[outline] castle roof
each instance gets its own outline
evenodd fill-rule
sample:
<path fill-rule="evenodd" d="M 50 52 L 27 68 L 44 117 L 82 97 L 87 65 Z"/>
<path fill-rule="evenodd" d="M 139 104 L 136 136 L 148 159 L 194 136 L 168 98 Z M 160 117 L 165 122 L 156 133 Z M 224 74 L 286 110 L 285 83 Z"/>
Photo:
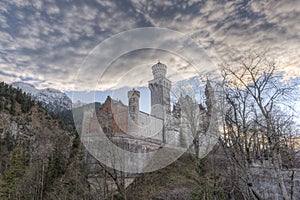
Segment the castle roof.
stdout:
<path fill-rule="evenodd" d="M 103 106 L 108 100 L 109 102 L 110 100 L 111 104 L 115 104 L 113 105 L 118 104 L 122 106 L 127 106 L 124 104 L 123 103 L 121 100 L 117 100 L 113 99 L 109 96 L 108 95 L 105 101 L 103 105 L 102 103 Z"/>

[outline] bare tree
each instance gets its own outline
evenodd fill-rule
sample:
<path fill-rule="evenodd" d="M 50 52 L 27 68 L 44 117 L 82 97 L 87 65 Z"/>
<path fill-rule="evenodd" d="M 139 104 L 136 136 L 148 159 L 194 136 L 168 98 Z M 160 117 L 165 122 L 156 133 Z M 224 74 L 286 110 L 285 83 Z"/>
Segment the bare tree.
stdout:
<path fill-rule="evenodd" d="M 250 170 L 252 162 L 257 158 L 261 158 L 263 153 L 267 154 L 271 159 L 271 163 L 276 172 L 283 199 L 290 199 L 284 182 L 281 168 L 282 162 L 280 152 L 284 138 L 287 138 L 286 131 L 290 124 L 290 119 L 283 120 L 282 115 L 287 115 L 282 108 L 288 108 L 285 104 L 286 100 L 291 98 L 293 87 L 284 83 L 274 63 L 267 59 L 264 54 L 259 54 L 253 53 L 239 61 L 237 66 L 225 64 L 223 66 L 224 89 L 225 105 L 224 103 L 223 134 L 220 140 L 230 159 L 235 170 L 242 170 L 245 174 L 242 179 L 247 190 L 245 199 L 262 199 L 261 195 L 253 188 L 253 178 Z"/>
<path fill-rule="evenodd" d="M 102 200 L 103 199 L 113 199 L 115 196 L 118 199 L 122 199 L 126 200 L 127 198 L 125 181 L 126 181 L 125 163 L 123 151 L 119 151 L 111 146 L 109 140 L 104 140 L 96 135 L 92 135 L 88 140 L 90 140 L 88 143 L 86 139 L 84 139 L 84 144 L 88 151 L 86 156 L 87 158 L 85 162 L 90 163 L 89 170 L 91 175 L 90 178 L 91 182 L 94 184 L 94 188 Z M 117 145 L 126 148 L 126 141 L 115 141 L 112 135 L 107 134 L 111 141 Z M 108 157 L 105 161 L 109 163 L 103 163 L 99 156 L 105 150 Z"/>

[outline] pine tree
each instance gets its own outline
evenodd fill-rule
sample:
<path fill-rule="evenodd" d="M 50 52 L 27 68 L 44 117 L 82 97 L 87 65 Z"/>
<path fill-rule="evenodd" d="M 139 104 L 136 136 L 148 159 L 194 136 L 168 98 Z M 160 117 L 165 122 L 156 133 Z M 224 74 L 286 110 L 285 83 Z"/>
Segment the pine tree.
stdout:
<path fill-rule="evenodd" d="M 58 147 L 56 145 L 54 149 L 54 150 L 52 153 L 52 154 L 49 159 L 48 168 L 46 174 L 46 185 L 50 187 L 54 183 L 55 179 L 62 175 L 64 173 L 64 169 L 61 153 Z"/>
<path fill-rule="evenodd" d="M 15 115 L 16 110 L 15 109 L 15 99 L 13 95 L 11 95 L 10 98 L 10 114 Z"/>
<path fill-rule="evenodd" d="M 2 180 L 0 192 L 0 199 L 20 199 L 21 195 L 19 191 L 20 185 L 20 180 L 24 173 L 25 164 L 23 151 L 21 147 L 18 147 L 13 150 L 10 163 L 10 166 L 8 170 L 4 175 Z"/>
<path fill-rule="evenodd" d="M 9 131 L 8 131 L 5 133 L 4 142 L 6 146 L 8 151 L 11 152 L 13 150 L 14 144 L 14 139 L 12 133 Z"/>

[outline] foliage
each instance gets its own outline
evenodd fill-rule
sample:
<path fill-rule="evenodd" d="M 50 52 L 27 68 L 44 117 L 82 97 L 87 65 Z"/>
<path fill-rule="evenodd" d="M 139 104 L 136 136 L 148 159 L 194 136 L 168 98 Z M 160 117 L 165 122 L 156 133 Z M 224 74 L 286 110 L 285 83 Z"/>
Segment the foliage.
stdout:
<path fill-rule="evenodd" d="M 59 177 L 64 173 L 64 165 L 62 160 L 63 156 L 61 156 L 61 152 L 59 148 L 56 145 L 54 149 L 54 150 L 49 158 L 48 166 L 46 176 L 46 185 L 48 186 L 52 186 L 55 180 Z"/>
<path fill-rule="evenodd" d="M 0 82 L 0 110 L 4 109 L 9 110 L 10 114 L 15 115 L 16 113 L 16 103 L 20 104 L 21 106 L 21 110 L 24 114 L 25 113 L 29 112 L 34 103 L 29 95 L 26 94 L 20 89 L 13 88 L 13 87 L 9 85 L 4 83 L 5 82 Z"/>
<path fill-rule="evenodd" d="M 198 185 L 192 194 L 193 199 L 212 200 L 212 199 L 217 200 L 225 199 L 225 192 L 224 192 L 222 187 L 220 184 L 222 181 L 222 176 L 219 172 L 215 172 L 215 171 L 211 169 L 206 158 L 201 158 L 203 159 L 198 159 L 198 164 L 197 162 L 196 170 L 198 174 Z"/>
<path fill-rule="evenodd" d="M 25 164 L 24 157 L 23 149 L 20 147 L 17 147 L 13 150 L 10 163 L 11 165 L 4 175 L 3 180 L 2 178 L 3 183 L 1 185 L 0 195 L 1 199 L 20 199 L 21 194 L 20 193 L 20 180 L 22 177 L 24 173 Z"/>

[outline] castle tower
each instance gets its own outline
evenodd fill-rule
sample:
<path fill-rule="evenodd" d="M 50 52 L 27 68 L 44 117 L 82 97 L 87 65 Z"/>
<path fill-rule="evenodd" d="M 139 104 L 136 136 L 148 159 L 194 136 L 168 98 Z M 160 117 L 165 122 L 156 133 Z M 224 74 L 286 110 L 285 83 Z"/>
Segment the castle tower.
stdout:
<path fill-rule="evenodd" d="M 166 78 L 167 67 L 165 64 L 158 62 L 158 63 L 152 66 L 152 71 L 154 78 L 154 79 L 149 81 L 149 88 L 151 92 L 151 114 L 155 116 L 163 119 L 166 115 L 170 113 L 170 97 L 171 81 Z"/>
<path fill-rule="evenodd" d="M 128 103 L 129 101 L 128 110 L 128 116 L 129 114 L 128 121 L 128 125 L 129 131 L 134 131 L 137 126 L 139 122 L 138 123 L 139 109 L 139 104 L 140 92 L 134 89 L 128 91 Z"/>
<path fill-rule="evenodd" d="M 212 113 L 212 109 L 215 103 L 214 94 L 214 90 L 209 80 L 208 79 L 206 85 L 205 89 L 205 93 L 206 99 L 205 103 L 207 107 L 207 113 L 209 117 L 210 117 Z"/>
<path fill-rule="evenodd" d="M 215 108 L 216 106 L 216 101 L 214 95 L 214 89 L 211 84 L 209 80 L 207 80 L 205 91 L 206 100 L 205 103 L 207 108 L 206 119 L 206 123 L 207 129 L 210 125 L 211 129 L 217 129 L 217 122 L 216 115 L 214 115 L 214 112 L 216 112 Z M 217 130 L 216 131 L 217 133 Z"/>

